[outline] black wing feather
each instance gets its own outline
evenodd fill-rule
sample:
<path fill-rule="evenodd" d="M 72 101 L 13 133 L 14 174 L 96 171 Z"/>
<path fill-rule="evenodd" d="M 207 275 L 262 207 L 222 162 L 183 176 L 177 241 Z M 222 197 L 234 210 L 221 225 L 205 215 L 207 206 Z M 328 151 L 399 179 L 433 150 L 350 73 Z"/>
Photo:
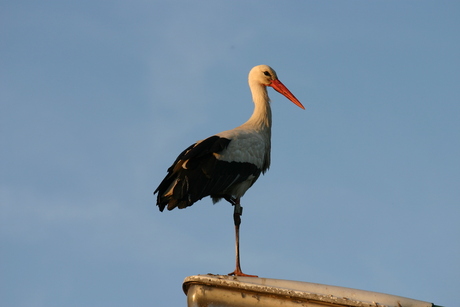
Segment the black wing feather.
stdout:
<path fill-rule="evenodd" d="M 157 203 L 161 212 L 167 207 L 169 211 L 176 207 L 183 208 L 193 205 L 193 203 L 207 196 L 211 196 L 215 202 L 224 197 L 232 197 L 225 192 L 233 185 L 245 181 L 248 177 L 252 175 L 256 178 L 260 175 L 260 170 L 254 165 L 249 163 L 229 162 L 219 161 L 214 154 L 219 153 L 228 147 L 231 140 L 217 136 L 212 136 L 198 143 L 193 144 L 183 151 L 168 170 L 168 173 L 153 194 L 158 193 Z M 175 183 L 172 193 L 171 187 Z"/>

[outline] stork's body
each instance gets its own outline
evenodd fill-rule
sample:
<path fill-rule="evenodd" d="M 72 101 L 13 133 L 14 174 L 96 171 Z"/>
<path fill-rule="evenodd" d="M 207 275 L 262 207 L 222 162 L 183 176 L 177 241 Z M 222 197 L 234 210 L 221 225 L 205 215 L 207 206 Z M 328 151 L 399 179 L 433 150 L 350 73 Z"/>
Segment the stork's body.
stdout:
<path fill-rule="evenodd" d="M 305 108 L 278 79 L 274 70 L 265 65 L 260 65 L 253 68 L 249 74 L 249 84 L 255 106 L 254 112 L 248 121 L 235 129 L 224 131 L 194 144 L 183 151 L 169 169 L 167 175 L 157 188 L 154 193 L 158 192 L 157 203 L 161 212 L 166 206 L 170 211 L 176 207 L 181 209 L 192 205 L 204 197 L 209 196 L 216 202 L 223 198 L 235 206 L 234 211 L 234 218 L 236 234 L 236 270 L 230 274 L 245 276 L 251 276 L 242 273 L 239 258 L 239 229 L 241 212 L 240 199 L 262 173 L 268 169 L 270 164 L 271 130 L 272 115 L 266 86 L 271 86 L 300 107 Z"/>

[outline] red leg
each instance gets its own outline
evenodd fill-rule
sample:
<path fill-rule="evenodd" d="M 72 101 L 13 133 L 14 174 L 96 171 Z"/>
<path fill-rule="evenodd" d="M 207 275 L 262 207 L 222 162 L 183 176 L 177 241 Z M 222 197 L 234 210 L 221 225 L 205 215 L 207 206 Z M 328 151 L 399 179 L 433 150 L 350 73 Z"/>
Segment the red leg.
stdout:
<path fill-rule="evenodd" d="M 235 229 L 236 243 L 236 270 L 228 274 L 229 275 L 241 276 L 250 277 L 257 277 L 259 276 L 245 274 L 242 272 L 240 264 L 239 242 L 239 229 L 241 222 L 242 209 L 243 209 L 240 205 L 240 200 L 239 198 L 235 199 L 234 218 Z"/>

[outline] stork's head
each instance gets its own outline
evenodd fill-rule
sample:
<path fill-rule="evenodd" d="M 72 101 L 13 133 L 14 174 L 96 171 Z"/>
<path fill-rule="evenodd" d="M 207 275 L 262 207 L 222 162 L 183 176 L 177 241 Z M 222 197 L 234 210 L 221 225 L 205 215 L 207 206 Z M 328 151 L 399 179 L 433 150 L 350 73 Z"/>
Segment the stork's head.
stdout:
<path fill-rule="evenodd" d="M 276 73 L 270 66 L 266 65 L 259 65 L 252 68 L 249 74 L 248 78 L 250 86 L 254 83 L 261 85 L 268 86 L 272 87 L 302 109 L 306 109 L 295 96 L 288 90 L 284 84 L 279 81 Z"/>
<path fill-rule="evenodd" d="M 254 81 L 260 84 L 262 84 L 269 87 L 273 80 L 278 80 L 277 75 L 275 71 L 270 67 L 267 65 L 259 65 L 252 68 L 249 74 L 249 82 L 254 82 Z"/>

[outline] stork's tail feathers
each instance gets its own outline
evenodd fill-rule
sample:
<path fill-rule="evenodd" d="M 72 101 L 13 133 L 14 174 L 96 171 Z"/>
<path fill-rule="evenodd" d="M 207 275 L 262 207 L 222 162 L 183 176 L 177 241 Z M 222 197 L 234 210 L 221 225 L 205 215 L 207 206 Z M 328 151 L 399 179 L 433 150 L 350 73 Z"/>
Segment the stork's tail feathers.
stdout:
<path fill-rule="evenodd" d="M 167 178 L 170 176 L 167 176 L 155 191 L 154 194 L 158 193 L 157 198 L 157 205 L 162 213 L 165 208 L 172 210 L 177 207 L 177 208 L 182 209 L 192 205 L 199 199 L 193 199 L 192 195 L 188 194 L 188 185 L 187 178 L 182 179 L 174 178 Z"/>

